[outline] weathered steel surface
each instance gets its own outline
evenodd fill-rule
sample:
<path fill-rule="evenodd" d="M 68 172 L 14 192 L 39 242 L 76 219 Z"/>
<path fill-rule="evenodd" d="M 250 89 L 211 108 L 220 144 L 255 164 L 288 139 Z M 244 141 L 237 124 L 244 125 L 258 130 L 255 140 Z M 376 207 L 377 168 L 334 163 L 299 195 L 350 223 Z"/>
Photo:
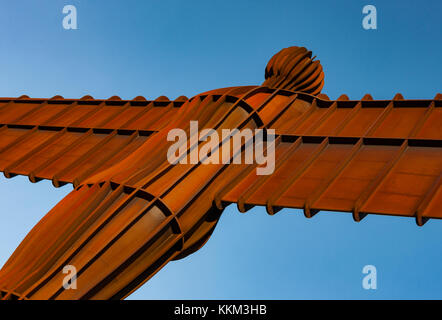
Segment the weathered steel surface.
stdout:
<path fill-rule="evenodd" d="M 75 189 L 45 216 L 27 236 L 0 271 L 0 295 L 4 299 L 120 299 L 129 295 L 171 260 L 181 258 L 197 250 L 208 240 L 225 206 L 235 202 L 242 213 L 256 205 L 265 207 L 270 215 L 286 207 L 303 209 L 307 218 L 321 210 L 350 212 L 356 222 L 368 214 L 381 214 L 414 217 L 419 226 L 430 218 L 442 218 L 442 192 L 441 183 L 442 161 L 442 94 L 430 100 L 405 100 L 398 94 L 391 100 L 373 100 L 369 94 L 355 102 L 344 95 L 334 102 L 319 92 L 323 85 L 322 67 L 311 59 L 311 53 L 304 48 L 286 48 L 271 59 L 266 69 L 266 82 L 261 86 L 237 87 L 213 90 L 188 99 L 184 96 L 170 102 L 165 96 L 149 102 L 142 97 L 127 101 L 114 96 L 107 100 L 96 100 L 88 96 L 78 100 L 64 99 L 58 95 L 52 99 L 0 98 L 0 169 L 8 178 L 17 175 L 27 175 L 32 182 L 50 178 L 56 187 L 72 182 Z M 172 142 L 167 142 L 167 133 L 174 128 L 182 128 L 190 135 L 189 122 L 199 120 L 199 128 L 230 129 L 256 128 L 275 129 L 276 168 L 272 175 L 257 176 L 255 164 L 169 164 L 166 155 Z M 63 270 L 66 265 L 74 265 L 78 272 L 78 289 L 63 290 Z M 234 150 L 229 138 L 218 143 L 220 148 L 227 145 L 232 152 L 245 152 L 247 144 L 240 150 Z M 189 150 L 207 143 L 198 141 L 185 147 Z"/>

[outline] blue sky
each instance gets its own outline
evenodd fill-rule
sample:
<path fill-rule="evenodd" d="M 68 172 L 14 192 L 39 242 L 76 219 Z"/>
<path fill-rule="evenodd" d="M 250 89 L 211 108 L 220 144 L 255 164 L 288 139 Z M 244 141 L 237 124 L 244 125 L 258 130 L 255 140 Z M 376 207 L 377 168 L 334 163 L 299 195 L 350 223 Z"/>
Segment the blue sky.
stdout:
<path fill-rule="evenodd" d="M 264 68 L 271 56 L 282 48 L 293 45 L 307 46 L 320 59 L 325 71 L 324 92 L 334 99 L 344 93 L 355 100 L 370 92 L 375 99 L 388 99 L 400 92 L 407 98 L 433 98 L 442 88 L 442 42 L 441 1 L 330 1 L 204 1 L 60 1 L 4 1 L 0 2 L 0 96 L 50 97 L 59 94 L 67 98 L 79 98 L 88 93 L 98 99 L 116 95 L 128 99 L 141 95 L 151 99 L 164 94 L 172 99 L 182 95 L 190 97 L 204 91 L 227 86 L 260 84 L 264 79 Z M 351 215 L 343 213 L 320 213 L 312 219 L 305 219 L 301 211 L 287 209 L 269 217 L 263 208 L 255 208 L 243 215 L 231 205 L 224 213 L 211 239 L 200 251 L 182 260 L 170 263 L 130 298 L 137 299 L 317 299 L 379 299 L 442 298 L 441 221 L 431 221 L 420 229 L 412 219 L 377 216 L 370 216 L 360 223 L 353 222 Z M 69 185 L 57 190 L 47 181 L 31 185 L 24 176 L 8 180 L 0 176 L 0 265 L 4 263 L 24 236 L 40 218 L 71 190 Z M 375 265 L 378 273 L 378 290 L 362 289 L 362 267 L 368 264 Z M 378 30 L 362 29 L 362 8 L 368 4 L 376 5 Z M 78 30 L 64 30 L 62 8 L 68 4 L 77 6 Z"/>

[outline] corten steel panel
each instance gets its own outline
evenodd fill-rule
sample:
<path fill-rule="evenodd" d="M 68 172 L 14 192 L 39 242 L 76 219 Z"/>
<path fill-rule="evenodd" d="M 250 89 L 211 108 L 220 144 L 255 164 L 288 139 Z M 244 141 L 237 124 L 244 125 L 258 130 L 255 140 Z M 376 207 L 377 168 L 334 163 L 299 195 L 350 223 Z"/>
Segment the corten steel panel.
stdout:
<path fill-rule="evenodd" d="M 324 77 L 321 66 L 305 48 L 292 47 L 283 50 L 270 60 L 265 71 L 266 80 L 262 86 L 233 87 L 213 90 L 188 99 L 183 96 L 173 101 L 163 96 L 149 102 L 141 96 L 127 101 L 114 96 L 106 100 L 96 100 L 89 96 L 78 99 L 32 99 L 26 96 L 0 99 L 0 169 L 8 178 L 26 174 L 33 183 L 48 178 L 57 187 L 71 182 L 75 189 L 42 219 L 23 241 L 0 271 L 0 296 L 5 299 L 123 299 L 149 279 L 170 260 L 179 259 L 199 249 L 210 237 L 225 206 L 235 202 L 242 213 L 256 205 L 265 206 L 270 215 L 284 208 L 301 208 L 307 218 L 322 210 L 350 212 L 356 222 L 370 213 L 414 217 L 419 226 L 431 218 L 442 218 L 442 190 L 441 183 L 442 161 L 442 94 L 428 100 L 405 100 L 399 93 L 391 100 L 375 100 L 369 95 L 355 101 L 343 95 L 335 101 L 320 93 Z M 191 120 L 198 120 L 199 129 L 212 128 L 220 134 L 222 129 L 276 129 L 274 174 L 257 176 L 255 164 L 204 164 L 200 162 L 174 165 L 167 162 L 167 151 L 174 141 L 167 141 L 170 129 L 181 128 L 190 136 Z M 63 290 L 63 269 L 65 265 L 74 265 L 78 272 L 78 290 Z M 230 150 L 232 155 L 243 156 L 250 149 L 249 140 L 236 147 L 229 137 L 216 143 L 220 151 Z M 185 147 L 187 151 L 206 146 L 208 141 L 191 140 Z"/>

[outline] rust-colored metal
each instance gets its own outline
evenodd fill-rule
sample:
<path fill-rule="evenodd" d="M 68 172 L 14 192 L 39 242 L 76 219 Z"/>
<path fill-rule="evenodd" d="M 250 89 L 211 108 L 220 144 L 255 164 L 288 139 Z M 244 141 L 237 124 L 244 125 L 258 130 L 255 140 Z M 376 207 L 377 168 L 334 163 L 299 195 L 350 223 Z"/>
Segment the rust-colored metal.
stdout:
<path fill-rule="evenodd" d="M 69 183 L 74 184 L 74 190 L 45 216 L 26 237 L 0 271 L 0 297 L 4 299 L 122 299 L 142 285 L 169 261 L 182 258 L 197 250 L 208 240 L 225 206 L 235 202 L 242 213 L 254 206 L 265 206 L 270 215 L 284 208 L 302 208 L 307 218 L 321 210 L 351 212 L 355 221 L 360 221 L 367 213 L 414 217 L 419 225 L 431 218 L 442 219 L 442 190 L 441 183 L 442 161 L 442 94 L 428 100 L 404 100 L 400 93 L 391 100 L 373 100 L 369 94 L 355 102 L 344 95 L 334 102 L 320 92 L 324 78 L 322 68 L 305 48 L 292 47 L 283 50 L 271 59 L 266 69 L 266 80 L 262 86 L 223 88 L 200 94 L 190 99 L 182 97 L 172 101 L 163 96 L 151 102 L 140 96 L 132 100 L 123 100 L 115 96 L 107 100 L 98 100 L 88 96 L 78 100 L 57 96 L 50 99 L 32 99 L 26 96 L 0 99 L 0 169 L 7 178 L 24 174 L 33 182 L 49 178 L 56 187 Z M 189 134 L 189 122 L 198 119 L 200 128 L 213 128 L 219 132 L 223 128 L 254 128 L 275 129 L 276 168 L 272 175 L 258 177 L 255 164 L 170 164 L 167 160 L 167 150 L 173 142 L 167 141 L 167 133 L 174 128 L 182 128 Z M 62 272 L 65 265 L 73 265 L 77 270 L 78 289 L 65 290 L 62 285 L 66 275 Z M 229 139 L 219 142 L 220 146 L 230 143 Z"/>

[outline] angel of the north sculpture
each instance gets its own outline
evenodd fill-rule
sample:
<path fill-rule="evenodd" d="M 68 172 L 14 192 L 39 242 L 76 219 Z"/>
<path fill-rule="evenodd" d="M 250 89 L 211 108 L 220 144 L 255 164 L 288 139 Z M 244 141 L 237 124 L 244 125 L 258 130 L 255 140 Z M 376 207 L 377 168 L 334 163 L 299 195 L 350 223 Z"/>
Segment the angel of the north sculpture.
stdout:
<path fill-rule="evenodd" d="M 442 218 L 442 94 L 427 100 L 405 100 L 397 93 L 392 100 L 373 100 L 369 93 L 360 100 L 350 100 L 344 94 L 334 102 L 321 92 L 324 76 L 321 65 L 305 47 L 289 47 L 272 56 L 265 70 L 265 80 L 262 85 L 222 88 L 200 94 L 189 99 L 183 96 L 171 101 L 163 96 L 151 101 L 140 96 L 128 101 L 115 96 L 103 101 L 87 96 L 77 100 L 56 96 L 48 100 L 25 97 L 0 99 L 0 169 L 5 176 L 26 175 L 32 183 L 49 178 L 55 187 L 71 183 L 75 188 L 32 229 L 0 271 L 0 298 L 5 299 L 124 299 L 170 261 L 183 258 L 201 248 L 211 235 L 224 208 L 235 202 L 242 213 L 254 206 L 264 206 L 270 215 L 284 208 L 301 208 L 308 219 L 321 210 L 351 212 L 354 220 L 359 221 L 369 214 L 377 214 L 413 217 L 420 227 L 430 218 Z M 274 155 L 274 166 L 266 175 L 259 172 L 265 165 L 257 159 L 246 161 L 248 151 L 252 148 L 264 150 L 260 157 Z M 69 265 L 76 267 L 77 290 L 65 290 L 63 268 Z M 170 139 L 172 130 L 179 130 L 188 140 Z M 242 135 L 243 130 L 252 131 L 252 136 Z M 171 154 L 176 155 L 175 162 L 168 159 Z M 201 158 L 201 150 L 210 150 Z M 223 161 L 213 161 L 215 157 L 223 157 Z M 191 132 L 196 122 L 199 130 Z M 228 128 L 231 135 L 221 135 Z"/>

